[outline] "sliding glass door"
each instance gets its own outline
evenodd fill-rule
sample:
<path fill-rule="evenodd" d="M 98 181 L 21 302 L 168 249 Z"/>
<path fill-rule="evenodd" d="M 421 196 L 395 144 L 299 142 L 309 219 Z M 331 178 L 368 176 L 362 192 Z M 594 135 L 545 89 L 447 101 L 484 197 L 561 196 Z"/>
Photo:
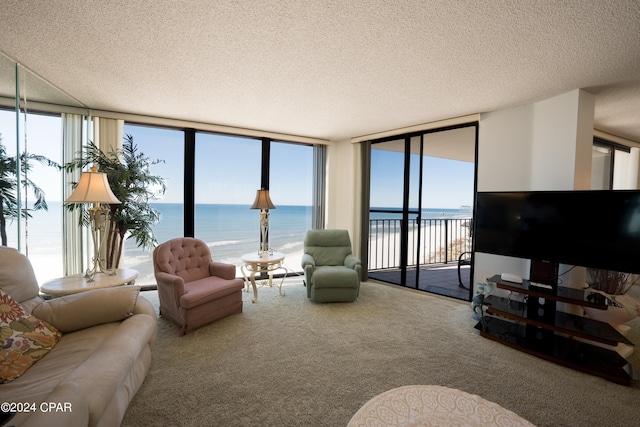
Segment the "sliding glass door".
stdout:
<path fill-rule="evenodd" d="M 403 222 L 404 206 L 405 148 L 404 139 L 389 140 L 371 144 L 369 232 L 369 243 L 368 262 L 370 271 L 386 270 L 386 281 L 397 284 L 404 284 L 406 275 L 406 263 L 402 264 L 402 240 L 406 239 L 405 226 Z"/>
<path fill-rule="evenodd" d="M 370 191 L 368 259 L 368 277 L 391 283 L 462 299 L 470 299 L 470 264 L 472 241 L 472 222 L 475 182 L 476 124 L 431 131 L 371 142 L 369 181 Z"/>
<path fill-rule="evenodd" d="M 421 244 L 422 251 L 421 264 L 417 266 L 421 273 L 417 288 L 430 292 L 467 300 L 470 296 L 471 280 L 470 265 L 472 242 L 472 226 L 475 180 L 475 127 L 464 127 L 444 131 L 425 134 L 422 141 L 421 206 L 421 221 L 423 237 Z"/>

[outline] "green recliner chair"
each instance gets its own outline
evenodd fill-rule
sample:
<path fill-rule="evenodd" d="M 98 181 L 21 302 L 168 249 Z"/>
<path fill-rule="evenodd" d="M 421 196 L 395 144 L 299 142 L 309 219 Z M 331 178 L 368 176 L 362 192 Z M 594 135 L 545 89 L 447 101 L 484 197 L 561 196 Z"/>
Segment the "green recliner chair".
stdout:
<path fill-rule="evenodd" d="M 351 241 L 347 230 L 311 230 L 307 232 L 304 241 L 304 252 L 301 262 L 304 272 L 308 298 L 315 302 L 350 302 L 355 300 L 359 293 L 361 273 L 361 262 L 352 253 Z"/>

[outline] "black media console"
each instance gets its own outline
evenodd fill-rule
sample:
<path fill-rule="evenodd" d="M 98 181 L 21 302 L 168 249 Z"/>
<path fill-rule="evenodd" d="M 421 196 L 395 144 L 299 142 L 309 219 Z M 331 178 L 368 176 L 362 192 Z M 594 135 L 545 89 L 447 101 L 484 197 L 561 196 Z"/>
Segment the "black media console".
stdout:
<path fill-rule="evenodd" d="M 584 290 L 558 286 L 538 286 L 525 279 L 522 284 L 503 281 L 500 275 L 495 275 L 489 281 L 495 283 L 498 288 L 524 295 L 524 301 L 517 301 L 507 298 L 488 296 L 484 301 L 486 315 L 476 326 L 482 336 L 536 356 L 564 366 L 598 376 L 619 384 L 630 385 L 632 368 L 625 358 L 614 350 L 592 344 L 599 343 L 614 347 L 619 343 L 635 345 L 610 325 L 606 323 L 556 310 L 556 302 L 605 309 L 607 306 L 588 301 Z"/>

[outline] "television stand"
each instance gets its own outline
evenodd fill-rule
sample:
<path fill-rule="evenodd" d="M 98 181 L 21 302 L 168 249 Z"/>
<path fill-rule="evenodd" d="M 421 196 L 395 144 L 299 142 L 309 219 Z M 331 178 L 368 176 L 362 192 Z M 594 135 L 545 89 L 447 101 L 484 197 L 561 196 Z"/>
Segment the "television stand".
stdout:
<path fill-rule="evenodd" d="M 613 382 L 624 385 L 630 385 L 632 367 L 620 354 L 613 350 L 598 345 L 616 346 L 620 343 L 633 346 L 632 342 L 607 323 L 555 310 L 555 302 L 561 302 L 574 305 L 606 309 L 605 305 L 588 301 L 584 290 L 562 287 L 554 287 L 550 290 L 545 287 L 533 285 L 527 279 L 521 284 L 503 281 L 499 275 L 495 275 L 488 280 L 495 283 L 498 288 L 527 296 L 527 303 L 490 295 L 484 299 L 487 315 L 474 327 L 480 330 L 481 336 L 560 365 L 601 377 Z"/>

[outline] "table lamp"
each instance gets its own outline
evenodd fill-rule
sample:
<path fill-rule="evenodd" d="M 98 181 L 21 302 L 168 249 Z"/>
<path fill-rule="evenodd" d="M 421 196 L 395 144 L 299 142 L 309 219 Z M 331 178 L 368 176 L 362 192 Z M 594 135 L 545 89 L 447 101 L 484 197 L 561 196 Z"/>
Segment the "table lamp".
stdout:
<path fill-rule="evenodd" d="M 268 239 L 269 223 L 269 209 L 274 209 L 276 208 L 270 199 L 268 190 L 260 189 L 257 192 L 256 197 L 250 209 L 260 209 L 260 248 L 258 254 L 260 255 L 271 254 L 274 252 L 269 249 Z"/>
<path fill-rule="evenodd" d="M 93 245 L 93 264 L 92 268 L 88 269 L 85 274 L 87 281 L 94 281 L 95 275 L 98 271 L 111 275 L 115 274 L 115 270 L 110 271 L 104 267 L 101 258 L 102 239 L 100 234 L 104 234 L 105 228 L 105 224 L 109 214 L 109 209 L 101 205 L 106 204 L 119 204 L 121 203 L 113 193 L 110 187 L 105 173 L 97 172 L 97 167 L 91 167 L 90 172 L 83 172 L 79 182 L 71 195 L 66 199 L 65 203 L 94 204 L 88 209 L 92 235 Z"/>

